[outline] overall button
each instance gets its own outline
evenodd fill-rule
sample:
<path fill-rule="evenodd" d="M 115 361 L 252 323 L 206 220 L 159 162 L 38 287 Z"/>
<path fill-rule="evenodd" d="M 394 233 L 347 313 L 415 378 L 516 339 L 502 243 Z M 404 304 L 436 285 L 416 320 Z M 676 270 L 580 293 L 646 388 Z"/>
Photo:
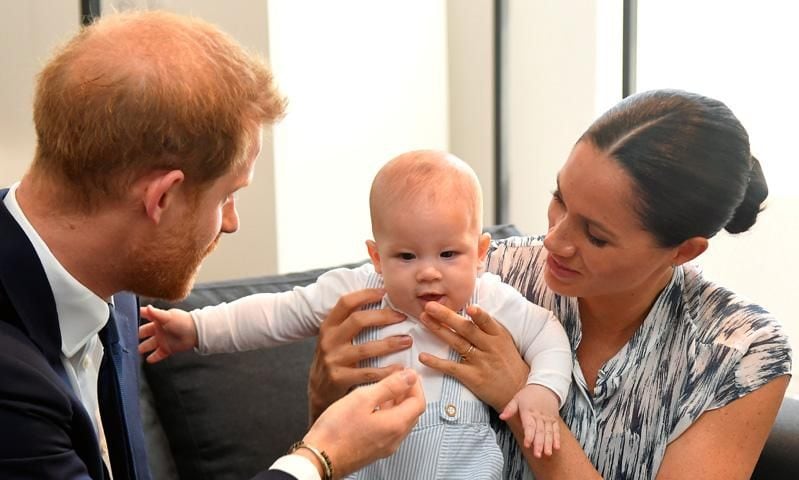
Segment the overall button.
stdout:
<path fill-rule="evenodd" d="M 445 412 L 449 417 L 453 417 L 456 415 L 457 411 L 456 407 L 452 404 L 448 404 L 445 408 Z"/>

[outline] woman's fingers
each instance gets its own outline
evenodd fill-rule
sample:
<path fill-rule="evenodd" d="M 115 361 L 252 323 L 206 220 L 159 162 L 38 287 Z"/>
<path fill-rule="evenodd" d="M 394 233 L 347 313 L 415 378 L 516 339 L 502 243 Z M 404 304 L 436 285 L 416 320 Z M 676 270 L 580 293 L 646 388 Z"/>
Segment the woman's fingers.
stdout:
<path fill-rule="evenodd" d="M 352 344 L 342 347 L 338 355 L 338 362 L 344 365 L 356 365 L 360 362 L 370 358 L 383 356 L 409 348 L 412 344 L 412 338 L 407 335 L 399 335 L 390 337 L 361 344 Z"/>
<path fill-rule="evenodd" d="M 419 318 L 423 324 L 435 335 L 444 342 L 452 347 L 458 353 L 463 356 L 464 355 L 474 356 L 479 350 L 478 344 L 485 343 L 476 339 L 474 343 L 448 328 L 442 326 L 433 319 L 424 311 Z"/>
<path fill-rule="evenodd" d="M 504 331 L 504 327 L 495 320 L 486 312 L 478 306 L 474 305 L 470 305 L 467 309 L 467 313 L 471 318 L 473 323 L 482 331 L 490 335 L 499 335 Z"/>
<path fill-rule="evenodd" d="M 362 369 L 356 368 L 359 362 L 368 358 L 381 356 L 407 348 L 412 344 L 408 336 L 391 337 L 381 340 L 360 345 L 353 345 L 352 341 L 363 329 L 371 326 L 386 325 L 404 320 L 405 316 L 387 309 L 363 311 L 359 309 L 367 304 L 379 301 L 384 293 L 383 289 L 367 289 L 350 293 L 341 297 L 334 308 L 321 325 L 315 354 L 311 366 L 309 378 L 309 398 L 311 417 L 315 418 L 331 404 L 349 391 L 353 386 L 380 380 L 399 368 L 395 366 L 378 369 Z"/>
<path fill-rule="evenodd" d="M 431 331 L 465 358 L 463 362 L 455 362 L 434 357 L 428 354 L 420 354 L 419 359 L 423 364 L 456 378 L 479 397 L 483 401 L 498 411 L 502 410 L 524 384 L 530 369 L 520 355 L 512 338 L 505 328 L 492 319 L 480 309 L 473 306 L 469 307 L 470 316 L 473 312 L 480 326 L 441 305 L 429 301 L 420 319 Z M 503 375 L 496 374 L 503 371 Z"/>
<path fill-rule="evenodd" d="M 465 369 L 466 365 L 449 360 L 439 358 L 428 353 L 420 353 L 418 358 L 420 362 L 427 366 L 459 379 L 460 379 L 463 384 L 463 379 L 466 373 Z"/>
<path fill-rule="evenodd" d="M 392 365 L 387 367 L 375 368 L 351 368 L 343 367 L 338 370 L 335 375 L 342 384 L 346 384 L 354 386 L 377 382 L 397 371 L 402 371 L 404 367 L 400 365 Z"/>
<path fill-rule="evenodd" d="M 348 293 L 342 296 L 337 302 L 324 322 L 330 326 L 335 326 L 339 325 L 349 318 L 352 313 L 365 305 L 381 301 L 382 297 L 386 292 L 382 289 L 373 288 L 375 289 L 364 289 Z"/>
<path fill-rule="evenodd" d="M 491 342 L 491 337 L 504 334 L 506 330 L 487 313 L 476 305 L 470 305 L 467 310 L 471 320 L 465 318 L 446 307 L 435 302 L 428 302 L 425 306 L 425 311 L 422 315 L 422 320 L 431 330 L 435 331 L 435 322 L 448 328 L 441 329 L 445 336 L 448 329 L 466 341 L 459 345 L 448 341 L 459 353 L 465 352 L 469 345 L 473 345 L 480 350 L 485 350 L 487 345 Z M 446 341 L 448 337 L 438 336 Z M 456 338 L 450 335 L 449 339 Z M 461 349 L 457 347 L 466 347 Z"/>
<path fill-rule="evenodd" d="M 381 309 L 377 310 L 359 310 L 351 312 L 343 321 L 326 326 L 327 320 L 323 323 L 322 327 L 335 343 L 340 344 L 351 343 L 353 339 L 363 330 L 369 327 L 390 325 L 404 320 L 406 316 L 390 309 Z M 328 318 L 332 318 L 332 313 Z"/>

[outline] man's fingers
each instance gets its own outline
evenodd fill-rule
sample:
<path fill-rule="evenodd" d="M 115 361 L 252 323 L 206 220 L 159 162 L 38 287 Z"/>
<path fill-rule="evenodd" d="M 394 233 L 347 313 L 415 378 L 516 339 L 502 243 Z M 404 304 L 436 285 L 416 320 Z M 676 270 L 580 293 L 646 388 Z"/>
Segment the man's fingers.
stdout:
<path fill-rule="evenodd" d="M 385 293 L 384 289 L 364 289 L 348 293 L 340 297 L 338 301 L 331 311 L 327 318 L 325 319 L 325 323 L 334 326 L 339 325 L 343 322 L 355 311 L 363 306 L 371 303 L 375 303 L 380 301 Z"/>
<path fill-rule="evenodd" d="M 383 412 L 394 421 L 404 421 L 404 419 L 417 418 L 424 412 L 426 403 L 421 381 L 417 380 L 406 392 L 403 398 L 392 406 L 389 411 Z M 416 422 L 409 424 L 400 438 L 404 438 L 405 433 L 411 429 Z M 400 376 L 403 373 L 399 372 Z"/>
<path fill-rule="evenodd" d="M 412 369 L 404 369 L 401 371 L 393 373 L 376 384 L 363 388 L 371 390 L 365 393 L 369 396 L 369 406 L 373 409 L 392 400 L 396 400 L 401 401 L 407 394 L 413 385 L 419 381 L 416 374 Z"/>

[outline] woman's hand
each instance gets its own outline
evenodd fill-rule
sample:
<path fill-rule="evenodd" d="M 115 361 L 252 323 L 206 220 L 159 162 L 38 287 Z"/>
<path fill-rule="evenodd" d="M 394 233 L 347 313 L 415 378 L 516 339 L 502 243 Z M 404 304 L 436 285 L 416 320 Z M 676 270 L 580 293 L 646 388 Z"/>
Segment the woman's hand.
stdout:
<path fill-rule="evenodd" d="M 404 320 L 405 316 L 389 309 L 375 310 L 360 310 L 364 305 L 379 302 L 385 293 L 384 289 L 365 289 L 347 294 L 341 297 L 331 312 L 321 325 L 315 353 L 311 366 L 308 387 L 311 421 L 315 420 L 328 406 L 343 396 L 354 386 L 381 380 L 392 373 L 404 369 L 399 365 L 393 365 L 381 368 L 358 368 L 358 362 L 369 358 L 383 356 L 387 354 L 409 348 L 413 340 L 408 336 L 396 336 L 353 346 L 352 341 L 364 328 L 394 324 Z"/>
<path fill-rule="evenodd" d="M 435 302 L 428 302 L 420 319 L 433 333 L 462 355 L 464 359 L 460 363 L 443 359 L 424 353 L 420 354 L 419 360 L 426 365 L 456 378 L 483 401 L 492 407 L 500 413 L 518 391 L 525 386 L 529 368 L 520 355 L 515 344 L 508 331 L 477 306 L 468 306 L 467 311 L 472 320 L 468 320 L 442 305 Z"/>

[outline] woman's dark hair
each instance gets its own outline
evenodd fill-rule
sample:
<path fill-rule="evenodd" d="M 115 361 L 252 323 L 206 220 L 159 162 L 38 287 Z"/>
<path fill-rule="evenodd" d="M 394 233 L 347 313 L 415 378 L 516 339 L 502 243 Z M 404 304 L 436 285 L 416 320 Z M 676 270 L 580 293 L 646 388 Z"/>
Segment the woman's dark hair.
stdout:
<path fill-rule="evenodd" d="M 694 236 L 710 238 L 723 228 L 732 233 L 744 232 L 752 226 L 768 193 L 767 185 L 758 160 L 751 155 L 747 132 L 726 105 L 716 100 L 695 94 L 676 90 L 656 90 L 630 96 L 597 119 L 580 139 L 589 141 L 602 152 L 615 159 L 633 179 L 637 195 L 635 207 L 644 227 L 654 235 L 661 246 L 672 247 Z"/>

